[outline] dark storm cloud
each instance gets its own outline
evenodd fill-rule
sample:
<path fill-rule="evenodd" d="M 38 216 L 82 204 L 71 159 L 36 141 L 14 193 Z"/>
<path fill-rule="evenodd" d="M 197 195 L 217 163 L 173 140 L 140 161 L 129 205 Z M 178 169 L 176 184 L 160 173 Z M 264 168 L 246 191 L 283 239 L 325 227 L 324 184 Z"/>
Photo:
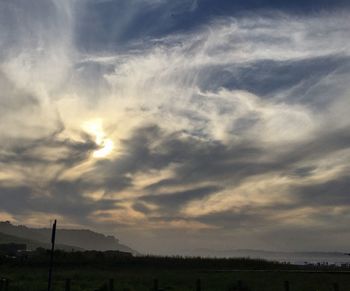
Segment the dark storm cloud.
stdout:
<path fill-rule="evenodd" d="M 103 171 L 108 175 L 119 177 L 119 175 L 132 174 L 154 170 L 159 170 L 164 169 L 173 164 L 179 165 L 175 172 L 175 178 L 165 180 L 153 185 L 147 187 L 147 191 L 153 191 L 162 186 L 184 185 L 202 181 L 211 182 L 215 182 L 230 177 L 231 181 L 239 181 L 247 176 L 265 172 L 274 167 L 269 163 L 255 163 L 254 159 L 261 156 L 263 150 L 252 144 L 225 145 L 218 141 L 202 141 L 196 138 L 182 137 L 182 133 L 168 133 L 162 130 L 157 126 L 149 126 L 136 129 L 132 136 L 128 139 L 122 142 L 124 153 L 116 159 L 111 161 L 107 160 L 97 163 L 96 168 L 97 172 Z"/>
<path fill-rule="evenodd" d="M 350 178 L 347 174 L 345 176 L 332 179 L 328 181 L 300 187 L 294 188 L 294 193 L 300 205 L 319 206 L 350 206 L 350 198 L 349 194 L 350 184 Z"/>
<path fill-rule="evenodd" d="M 278 152 L 273 156 L 269 148 L 248 143 L 236 145 L 225 145 L 217 141 L 208 142 L 182 136 L 181 133 L 168 133 L 155 126 L 150 126 L 137 129 L 129 140 L 123 140 L 124 155 L 113 161 L 104 161 L 98 164 L 97 171 L 106 170 L 111 180 L 118 180 L 128 174 L 132 176 L 138 173 L 153 170 L 165 169 L 171 165 L 176 164 L 173 178 L 164 179 L 148 186 L 143 190 L 148 194 L 137 199 L 133 207 L 137 211 L 144 213 L 151 218 L 156 214 L 160 220 L 166 219 L 164 215 L 168 215 L 169 220 L 178 219 L 178 211 L 189 202 L 209 197 L 228 187 L 228 183 L 237 187 L 246 179 L 259 175 L 271 173 L 283 176 L 308 178 L 312 176 L 317 168 L 312 166 L 313 161 L 329 154 L 342 150 L 350 144 L 346 128 L 326 136 L 310 137 L 308 142 L 302 143 L 284 150 L 283 155 Z M 287 204 L 276 201 L 268 207 L 253 207 L 219 211 L 215 213 L 198 216 L 195 220 L 201 223 L 225 228 L 236 227 L 247 227 L 260 224 L 270 225 L 274 219 L 273 213 L 296 210 L 300 207 L 307 205 L 325 205 L 331 201 L 330 205 L 346 205 L 346 190 L 349 186 L 345 178 L 340 183 L 336 181 L 320 185 L 306 186 L 302 188 L 290 187 L 290 197 L 298 197 L 298 201 L 291 202 Z M 195 185 L 204 181 L 212 186 L 195 188 L 185 191 L 177 191 L 164 193 L 162 189 L 188 185 Z M 156 204 L 160 208 L 155 211 L 150 209 L 147 203 Z M 311 166 L 299 167 L 300 162 L 307 163 Z M 292 193 L 296 191 L 298 195 Z"/>
<path fill-rule="evenodd" d="M 229 229 L 236 228 L 234 229 L 249 228 L 254 226 L 254 228 L 260 226 L 267 225 L 269 219 L 266 212 L 252 208 L 247 207 L 243 207 L 238 209 L 213 213 L 202 215 L 196 218 L 197 221 L 211 225 L 213 225 L 223 229 Z"/>
<path fill-rule="evenodd" d="M 285 173 L 292 176 L 298 175 L 303 176 L 311 175 L 315 167 L 298 167 L 299 162 L 316 160 L 324 156 L 347 148 L 350 143 L 349 128 L 340 129 L 335 132 L 320 134 L 314 137 L 310 136 L 306 141 L 287 147 L 282 151 L 271 152 L 269 147 L 265 143 L 257 144 L 248 141 L 235 144 L 224 144 L 218 141 L 211 141 L 183 136 L 181 132 L 175 133 L 169 133 L 156 126 L 149 126 L 136 129 L 130 138 L 122 142 L 124 153 L 113 161 L 107 160 L 96 163 L 96 172 L 105 171 L 111 182 L 115 176 L 116 180 L 124 175 L 164 169 L 173 164 L 177 165 L 174 177 L 165 179 L 146 187 L 145 190 L 151 192 L 163 187 L 183 185 L 204 181 L 216 183 L 220 181 L 230 181 L 238 184 L 244 179 L 251 176 L 273 172 Z M 165 200 L 171 201 L 171 195 Z M 180 197 L 186 197 L 179 193 Z"/>
<path fill-rule="evenodd" d="M 310 176 L 315 167 L 300 168 L 297 164 L 308 158 L 314 159 L 342 149 L 350 144 L 350 140 L 346 130 L 314 139 L 305 144 L 290 148 L 288 152 L 280 156 L 277 154 L 264 162 L 260 161 L 263 156 L 270 156 L 269 150 L 262 146 L 246 143 L 225 145 L 217 141 L 208 141 L 186 137 L 179 133 L 168 133 L 156 126 L 138 128 L 131 137 L 123 141 L 123 154 L 113 161 L 105 160 L 99 161 L 93 171 L 77 180 L 71 182 L 54 179 L 43 189 L 38 190 L 48 193 L 48 196 L 35 195 L 38 189 L 27 187 L 1 187 L 2 209 L 16 214 L 29 211 L 54 212 L 86 222 L 87 217 L 96 210 L 118 209 L 118 201 L 111 199 L 92 200 L 83 195 L 92 191 L 102 189 L 113 192 L 118 192 L 132 186 L 134 174 L 150 171 L 165 169 L 173 164 L 177 165 L 173 178 L 162 180 L 145 188 L 146 195 L 134 202 L 134 209 L 151 216 L 155 214 L 144 202 L 154 204 L 160 207 L 160 213 L 173 214 L 167 218 L 173 220 L 178 218 L 177 211 L 187 203 L 196 200 L 200 200 L 225 189 L 227 182 L 233 183 L 237 186 L 246 179 L 260 174 L 277 173 L 284 175 Z M 16 148 L 16 158 L 7 161 L 8 165 L 21 163 L 28 164 L 53 163 L 64 164 L 67 169 L 86 160 L 89 153 L 97 147 L 89 139 L 85 143 L 69 141 L 55 141 L 55 135 L 45 140 L 36 141 L 29 146 Z M 346 191 L 349 186 L 345 177 L 339 181 L 333 181 L 318 185 L 307 186 L 290 190 L 297 193 L 299 201 L 287 207 L 276 202 L 272 209 L 276 211 L 296 209 L 302 205 L 347 205 Z M 195 221 L 226 228 L 232 226 L 241 227 L 263 223 L 271 223 L 268 219 L 269 209 L 242 208 L 238 211 L 233 210 L 198 216 Z M 30 150 L 43 143 L 48 147 L 65 147 L 68 152 L 65 157 L 60 157 L 53 161 L 30 155 Z M 187 185 L 194 185 L 204 181 L 213 185 L 206 187 L 199 187 L 188 190 L 163 193 L 161 189 Z M 103 179 L 88 179 L 95 173 L 102 173 Z"/>
<path fill-rule="evenodd" d="M 160 207 L 164 210 L 169 212 L 176 211 L 185 204 L 191 201 L 196 200 L 200 200 L 223 189 L 217 186 L 216 186 L 208 187 L 204 187 L 196 188 L 184 191 L 175 192 L 169 193 L 159 193 L 156 195 L 143 196 L 141 199 L 146 202 L 155 204 Z"/>
<path fill-rule="evenodd" d="M 92 185 L 85 184 L 80 181 L 50 181 L 49 185 L 41 189 L 29 186 L 8 187 L 0 185 L 0 210 L 5 211 L 20 216 L 32 215 L 34 213 L 44 213 L 61 215 L 67 219 L 72 219 L 80 223 L 86 224 L 89 220 L 89 216 L 94 212 L 100 210 L 109 210 L 118 208 L 118 202 L 111 199 L 102 199 L 97 201 L 83 195 L 87 190 L 92 191 Z"/>
<path fill-rule="evenodd" d="M 18 139 L 16 144 L 0 154 L 0 163 L 5 163 L 9 166 L 15 164 L 30 166 L 34 166 L 42 164 L 50 166 L 56 164 L 68 168 L 78 164 L 86 160 L 91 153 L 99 147 L 95 143 L 86 133 L 81 133 L 81 136 L 86 139 L 83 141 L 77 141 L 69 139 L 60 138 L 59 135 L 64 130 L 64 126 L 61 124 L 51 135 L 38 139 Z M 47 156 L 46 151 L 55 151 Z"/>
<path fill-rule="evenodd" d="M 51 204 L 51 211 L 56 212 L 71 217 L 80 218 L 80 220 L 88 220 L 89 215 L 95 211 L 104 210 L 111 210 L 119 208 L 118 201 L 113 199 L 109 199 L 103 198 L 96 201 L 95 199 L 89 198 L 86 194 L 93 190 L 98 189 L 100 185 L 95 185 L 91 183 L 84 181 L 66 181 L 57 181 L 51 185 L 49 189 L 50 193 L 54 199 L 54 203 Z M 45 202 L 47 201 L 43 201 L 42 206 L 44 209 Z M 68 203 L 68 207 L 64 205 Z M 85 215 L 81 215 L 82 212 Z"/>
<path fill-rule="evenodd" d="M 309 160 L 311 161 L 321 159 L 333 153 L 348 149 L 350 144 L 350 129 L 347 125 L 345 127 L 330 131 L 319 132 L 317 136 L 311 136 L 305 141 L 293 147 L 288 151 L 283 154 L 280 158 L 280 162 L 283 164 L 291 164 L 299 162 L 297 161 Z"/>
<path fill-rule="evenodd" d="M 132 207 L 133 207 L 134 210 L 145 214 L 150 214 L 152 212 L 150 208 L 145 204 L 141 202 L 137 202 L 135 203 L 134 203 Z"/>
<path fill-rule="evenodd" d="M 107 199 L 101 199 L 97 201 L 86 195 L 92 191 L 101 189 L 104 186 L 82 179 L 66 180 L 61 176 L 74 167 L 87 161 L 93 150 L 97 150 L 97 146 L 86 133 L 80 135 L 86 140 L 78 141 L 60 138 L 59 134 L 63 132 L 63 127 L 52 134 L 43 138 L 35 140 L 18 140 L 17 145 L 2 151 L 0 155 L 0 165 L 8 171 L 12 171 L 17 175 L 22 175 L 21 186 L 5 180 L 0 182 L 0 210 L 8 212 L 20 216 L 30 215 L 32 213 L 55 213 L 82 223 L 86 223 L 90 214 L 98 210 L 116 209 L 118 206 L 115 200 Z M 43 178 L 39 183 L 35 177 L 38 175 Z"/>
<path fill-rule="evenodd" d="M 138 129 L 130 140 L 124 141 L 125 148 L 130 149 L 129 156 L 130 154 L 129 162 L 132 162 L 133 167 L 130 166 L 129 171 L 134 173 L 141 170 L 152 169 L 160 169 L 165 168 L 174 163 L 178 166 L 175 171 L 175 177 L 161 181 L 147 187 L 147 191 L 154 191 L 161 187 L 191 184 L 191 183 L 204 181 L 208 183 L 212 182 L 216 183 L 222 180 L 229 180 L 238 184 L 241 180 L 253 175 L 279 170 L 284 167 L 273 160 L 265 162 L 257 162 L 257 160 L 265 154 L 265 149 L 253 143 L 244 143 L 232 145 L 226 145 L 218 141 L 210 141 L 191 138 L 181 137 L 181 133 L 175 133 L 169 134 L 160 130 L 158 127 L 148 127 Z M 120 160 L 115 160 L 115 165 L 120 168 Z M 131 145 L 137 145 L 135 148 Z"/>
<path fill-rule="evenodd" d="M 18 212 L 28 211 L 32 211 L 30 205 L 28 205 L 28 199 L 32 194 L 33 190 L 29 187 L 25 186 L 21 187 L 17 187 L 1 187 L 0 194 L 1 204 L 1 210 L 5 210 L 14 213 L 18 214 Z"/>

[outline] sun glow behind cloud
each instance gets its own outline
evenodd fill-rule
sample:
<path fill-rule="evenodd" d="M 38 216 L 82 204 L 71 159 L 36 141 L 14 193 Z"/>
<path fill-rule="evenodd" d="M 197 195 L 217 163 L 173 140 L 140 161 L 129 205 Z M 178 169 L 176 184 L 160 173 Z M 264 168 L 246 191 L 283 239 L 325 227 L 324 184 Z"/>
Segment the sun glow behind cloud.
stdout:
<path fill-rule="evenodd" d="M 93 157 L 96 158 L 107 158 L 113 152 L 114 148 L 114 144 L 113 140 L 107 137 L 103 129 L 103 123 L 101 119 L 98 119 L 84 123 L 83 128 L 86 132 L 92 135 L 95 139 L 96 144 L 99 148 L 93 152 Z"/>
<path fill-rule="evenodd" d="M 290 220 L 283 222 L 284 213 L 302 214 L 324 222 L 322 215 L 323 203 L 328 207 L 348 200 L 343 196 L 350 161 L 349 144 L 349 62 L 350 50 L 347 12 L 294 16 L 282 13 L 271 16 L 247 15 L 221 17 L 190 30 L 181 30 L 161 36 L 127 43 L 134 49 L 123 50 L 124 28 L 138 20 L 133 18 L 142 2 L 151 10 L 159 5 L 176 5 L 179 1 L 127 0 L 124 7 L 131 7 L 132 12 L 121 18 L 108 19 L 108 25 L 100 25 L 106 18 L 94 22 L 94 30 L 79 31 L 93 19 L 98 18 L 100 7 L 117 7 L 123 1 L 80 1 L 36 0 L 37 6 L 32 12 L 29 0 L 15 2 L 29 6 L 8 20 L 12 25 L 6 26 L 6 13 L 2 14 L 4 2 L 0 2 L 0 141 L 0 215 L 11 215 L 19 222 L 44 213 L 58 213 L 68 221 L 113 230 L 118 224 L 118 230 L 138 241 L 148 240 L 151 249 L 163 247 L 161 234 L 156 240 L 151 238 L 158 228 L 218 230 L 193 239 L 194 242 L 221 243 L 223 237 L 236 237 L 227 241 L 239 241 L 242 229 L 247 226 L 252 231 L 247 242 L 258 241 L 262 225 L 267 229 L 281 232 L 291 226 Z M 327 219 L 323 227 L 334 227 L 347 220 L 346 215 Z M 74 9 L 86 5 L 92 5 L 93 17 L 84 18 Z M 208 1 L 191 1 L 193 5 L 181 7 L 193 13 Z M 26 211 L 12 202 L 14 194 L 22 205 L 29 205 Z M 322 189 L 336 197 L 331 199 L 320 194 Z M 8 35 L 17 35 L 18 43 L 7 39 Z M 110 22 L 116 22 L 113 33 L 109 32 Z M 175 242 L 179 242 L 177 234 L 168 234 Z M 53 16 L 47 18 L 37 17 L 38 13 Z M 274 222 L 276 217 L 282 217 L 278 225 Z M 268 246 L 272 236 L 265 240 Z M 107 47 L 105 41 L 114 44 Z"/>

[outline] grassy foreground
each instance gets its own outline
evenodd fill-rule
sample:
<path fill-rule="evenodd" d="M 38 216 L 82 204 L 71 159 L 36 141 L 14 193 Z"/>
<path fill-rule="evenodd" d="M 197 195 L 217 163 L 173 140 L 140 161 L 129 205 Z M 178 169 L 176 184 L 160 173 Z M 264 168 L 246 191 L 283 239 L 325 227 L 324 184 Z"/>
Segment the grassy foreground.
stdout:
<path fill-rule="evenodd" d="M 348 268 L 341 268 L 334 266 L 307 266 L 303 267 L 260 260 L 240 259 L 211 259 L 189 258 L 143 257 L 115 257 L 101 253 L 66 253 L 62 252 L 56 254 L 54 274 L 54 286 L 53 291 L 65 291 L 65 279 L 71 279 L 71 291 L 79 291 L 112 290 L 102 285 L 108 286 L 109 278 L 114 280 L 114 291 L 153 291 L 153 285 L 154 279 L 158 279 L 160 290 L 179 291 L 196 291 L 196 281 L 200 278 L 203 291 L 224 291 L 233 290 L 239 279 L 250 291 L 285 291 L 284 282 L 289 280 L 290 286 L 290 291 L 337 291 L 332 284 L 337 283 L 340 291 L 350 291 L 350 275 Z M 8 278 L 10 282 L 9 291 L 47 291 L 48 263 L 47 252 L 42 252 L 26 260 L 0 260 L 0 277 Z"/>
<path fill-rule="evenodd" d="M 198 277 L 202 282 L 202 290 L 212 291 L 229 290 L 238 280 L 242 280 L 252 291 L 284 291 L 284 280 L 290 281 L 291 290 L 300 291 L 333 291 L 333 283 L 336 282 L 340 285 L 340 290 L 350 290 L 350 274 L 338 273 L 311 273 L 280 271 L 259 271 L 259 272 L 247 270 L 243 271 L 221 272 L 206 270 L 169 270 L 136 268 L 128 269 L 118 269 L 112 270 L 96 269 L 89 267 L 84 267 L 77 269 L 56 269 L 54 276 L 54 286 L 53 290 L 57 291 L 61 290 L 65 290 L 65 279 L 69 278 L 73 281 L 71 291 L 96 290 L 102 287 L 104 283 L 108 282 L 108 278 L 113 278 L 115 290 L 146 291 L 152 290 L 153 282 L 154 277 L 159 279 L 159 287 L 165 290 L 173 290 L 184 291 L 195 290 L 195 282 Z M 11 280 L 9 290 L 18 291 L 37 291 L 46 290 L 47 270 L 40 268 L 26 268 L 14 267 L 6 268 L 2 267 L 0 270 L 1 275 L 7 277 Z"/>

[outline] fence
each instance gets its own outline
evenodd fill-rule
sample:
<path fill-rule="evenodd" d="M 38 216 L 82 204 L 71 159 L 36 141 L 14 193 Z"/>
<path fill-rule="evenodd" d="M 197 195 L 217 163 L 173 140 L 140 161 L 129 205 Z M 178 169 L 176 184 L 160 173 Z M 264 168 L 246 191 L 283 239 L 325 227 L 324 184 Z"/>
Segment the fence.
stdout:
<path fill-rule="evenodd" d="M 0 278 L 0 291 L 8 291 L 9 289 L 9 280 L 4 278 Z"/>
<path fill-rule="evenodd" d="M 92 291 L 127 291 L 127 289 L 121 290 L 115 289 L 114 279 L 108 279 L 110 280 L 99 288 Z M 254 291 L 246 286 L 243 281 L 240 280 L 227 289 L 229 291 Z M 6 278 L 0 278 L 0 291 L 11 291 L 10 280 Z M 149 289 L 152 291 L 165 291 L 165 289 L 161 288 L 158 279 L 154 279 L 153 286 Z M 194 283 L 193 288 L 194 291 L 205 291 L 205 288 L 202 289 L 202 283 L 201 279 L 197 279 Z M 294 291 L 291 286 L 290 281 L 284 281 L 281 285 L 281 291 Z M 64 286 L 64 291 L 72 291 L 71 287 L 72 283 L 72 279 L 66 279 Z M 330 291 L 341 291 L 338 283 L 333 283 Z"/>

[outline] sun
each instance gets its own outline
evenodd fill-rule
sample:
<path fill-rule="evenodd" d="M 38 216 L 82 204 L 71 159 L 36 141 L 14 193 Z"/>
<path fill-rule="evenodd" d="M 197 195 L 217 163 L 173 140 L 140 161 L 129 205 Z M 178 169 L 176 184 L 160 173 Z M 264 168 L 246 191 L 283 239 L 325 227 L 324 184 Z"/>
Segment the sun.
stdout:
<path fill-rule="evenodd" d="M 97 119 L 95 120 L 86 122 L 83 126 L 84 130 L 88 132 L 90 134 L 95 137 L 95 142 L 98 146 L 99 148 L 93 152 L 93 157 L 96 158 L 104 158 L 110 155 L 112 152 L 114 148 L 114 144 L 113 140 L 107 137 L 103 129 L 103 124 L 101 119 Z"/>

